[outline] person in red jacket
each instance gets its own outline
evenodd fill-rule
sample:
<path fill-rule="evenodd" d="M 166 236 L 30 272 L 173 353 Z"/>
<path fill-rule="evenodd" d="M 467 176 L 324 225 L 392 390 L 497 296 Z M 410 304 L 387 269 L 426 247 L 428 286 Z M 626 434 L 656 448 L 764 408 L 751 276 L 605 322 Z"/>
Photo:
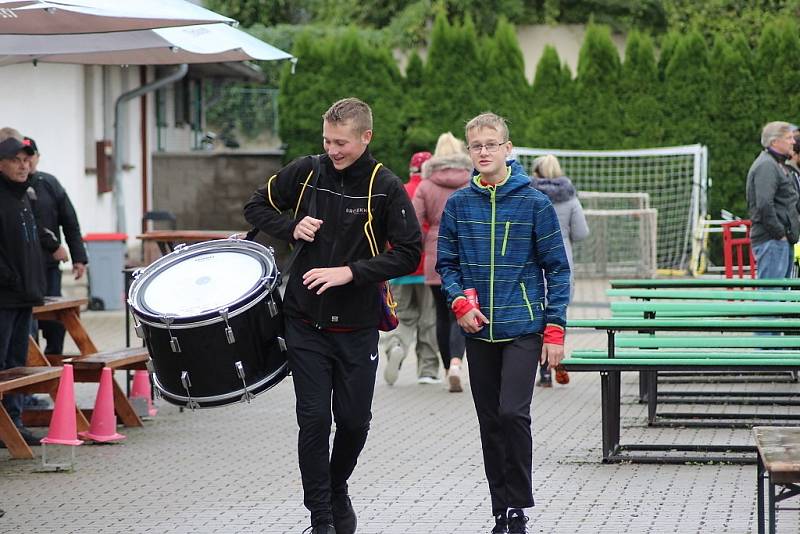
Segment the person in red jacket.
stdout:
<path fill-rule="evenodd" d="M 425 286 L 423 273 L 424 255 L 416 271 L 408 275 L 394 279 L 390 282 L 392 294 L 397 304 L 397 314 L 400 322 L 396 329 L 382 334 L 381 344 L 386 358 L 386 364 L 384 368 L 384 379 L 391 386 L 398 380 L 400 367 L 407 354 L 410 347 L 414 346 L 417 358 L 417 380 L 419 384 L 433 384 L 440 383 L 439 375 L 439 360 L 436 347 L 436 317 L 433 296 Z M 404 189 L 412 199 L 422 179 L 420 172 L 423 163 L 432 157 L 430 152 L 417 152 L 412 156 L 409 166 L 410 175 Z M 423 227 L 424 233 L 428 229 Z"/>

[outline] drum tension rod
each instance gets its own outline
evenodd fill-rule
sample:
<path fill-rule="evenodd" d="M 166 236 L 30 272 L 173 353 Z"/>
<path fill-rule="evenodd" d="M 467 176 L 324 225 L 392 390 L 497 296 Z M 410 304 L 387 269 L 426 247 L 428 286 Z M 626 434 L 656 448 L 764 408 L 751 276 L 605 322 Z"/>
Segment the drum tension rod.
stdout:
<path fill-rule="evenodd" d="M 140 339 L 144 339 L 145 335 L 144 329 L 135 314 L 131 314 L 133 315 L 133 321 L 134 330 L 136 334 Z"/>
<path fill-rule="evenodd" d="M 154 364 L 153 366 L 152 358 L 148 358 L 148 359 L 145 363 L 148 372 L 151 378 L 153 378 L 155 374 Z M 161 390 L 156 380 L 153 380 L 153 383 L 157 386 L 153 388 L 153 392 L 154 398 L 162 398 Z"/>
<path fill-rule="evenodd" d="M 245 379 L 245 373 L 241 361 L 236 361 L 234 365 L 235 365 L 236 371 L 242 382 L 244 391 L 245 392 L 242 397 L 242 401 L 249 403 L 254 396 L 250 393 L 247 385 Z"/>
<path fill-rule="evenodd" d="M 177 338 L 173 336 L 170 327 L 174 319 L 174 316 L 165 315 L 161 315 L 160 318 L 162 322 L 166 325 L 168 334 L 170 338 L 169 341 L 172 352 L 178 353 L 181 352 L 180 344 Z"/>
<path fill-rule="evenodd" d="M 191 384 L 188 371 L 182 371 L 181 376 L 181 382 L 186 392 L 186 396 L 188 397 L 187 407 L 193 410 L 199 408 L 199 404 L 193 399 L 190 392 Z"/>
<path fill-rule="evenodd" d="M 220 310 L 219 311 L 220 316 L 222 317 L 224 321 L 226 326 L 225 331 L 226 338 L 228 344 L 234 344 L 236 340 L 232 329 L 229 324 L 228 319 L 228 309 L 227 307 Z"/>
<path fill-rule="evenodd" d="M 278 310 L 277 305 L 274 300 L 272 296 L 270 296 L 270 298 L 267 304 L 270 314 L 271 317 L 275 317 L 278 313 Z"/>

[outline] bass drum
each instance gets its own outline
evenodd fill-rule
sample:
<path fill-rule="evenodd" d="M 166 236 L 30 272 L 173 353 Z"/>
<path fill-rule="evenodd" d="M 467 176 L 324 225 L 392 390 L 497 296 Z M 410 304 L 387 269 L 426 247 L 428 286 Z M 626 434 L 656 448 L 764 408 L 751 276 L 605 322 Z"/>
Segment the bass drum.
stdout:
<path fill-rule="evenodd" d="M 254 242 L 235 239 L 227 239 L 182 246 L 135 274 L 128 297 L 137 334 L 144 339 L 151 357 L 149 367 L 156 390 L 170 403 L 195 409 L 220 406 L 249 400 L 278 383 L 289 374 L 283 332 L 282 304 L 278 289 L 280 278 L 272 250 Z"/>

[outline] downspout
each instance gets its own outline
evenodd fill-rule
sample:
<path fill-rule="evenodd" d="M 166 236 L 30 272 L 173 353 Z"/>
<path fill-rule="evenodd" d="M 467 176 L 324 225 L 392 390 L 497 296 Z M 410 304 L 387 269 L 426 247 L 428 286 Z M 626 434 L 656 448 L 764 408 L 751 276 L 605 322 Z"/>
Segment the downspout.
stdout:
<path fill-rule="evenodd" d="M 121 233 L 126 233 L 125 207 L 122 175 L 123 167 L 122 157 L 124 141 L 125 124 L 122 124 L 122 108 L 125 103 L 144 94 L 154 91 L 173 83 L 185 77 L 188 71 L 188 64 L 182 64 L 177 67 L 176 71 L 164 77 L 125 93 L 118 97 L 115 104 L 113 153 L 114 157 L 114 183 L 113 192 L 116 209 L 116 232 Z"/>

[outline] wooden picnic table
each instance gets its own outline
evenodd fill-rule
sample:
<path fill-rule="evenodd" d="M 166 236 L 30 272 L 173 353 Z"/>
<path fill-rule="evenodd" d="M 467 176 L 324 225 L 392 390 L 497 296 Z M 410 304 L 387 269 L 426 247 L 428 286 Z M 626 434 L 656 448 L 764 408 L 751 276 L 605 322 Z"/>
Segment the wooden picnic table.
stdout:
<path fill-rule="evenodd" d="M 765 534 L 765 519 L 768 519 L 768 532 L 772 534 L 776 533 L 776 503 L 800 495 L 800 428 L 792 427 L 754 427 L 753 431 L 758 453 L 757 470 L 757 501 L 758 533 Z M 767 500 L 764 500 L 765 480 L 766 478 Z M 776 495 L 776 490 L 778 486 L 783 489 Z M 766 504 L 768 508 L 768 514 L 763 510 Z"/>
<path fill-rule="evenodd" d="M 785 287 L 795 289 L 800 289 L 800 279 L 730 279 L 719 277 L 721 278 L 675 278 L 653 279 L 613 279 L 609 281 L 612 289 L 632 288 L 649 289 L 660 288 L 738 288 Z"/>
<path fill-rule="evenodd" d="M 154 230 L 143 233 L 136 237 L 144 242 L 156 242 L 162 255 L 166 255 L 173 251 L 178 244 L 185 243 L 194 243 L 228 238 L 237 233 L 242 234 L 247 233 L 243 231 L 203 230 Z"/>
<path fill-rule="evenodd" d="M 43 305 L 34 307 L 33 314 L 36 319 L 60 321 L 78 348 L 80 356 L 73 358 L 74 363 L 83 359 L 100 353 L 80 319 L 80 308 L 88 303 L 88 298 L 46 297 Z M 115 410 L 122 424 L 126 426 L 140 427 L 144 424 L 115 380 L 112 381 Z M 27 366 L 41 366 L 62 365 L 65 355 L 45 355 L 31 337 L 29 344 Z M 93 369 L 84 369 L 76 364 L 74 376 L 76 382 L 99 382 L 101 372 Z M 50 412 L 46 410 L 38 410 L 28 413 L 25 420 L 33 425 L 46 423 Z M 77 422 L 79 431 L 88 430 L 88 421 L 80 415 Z"/>

